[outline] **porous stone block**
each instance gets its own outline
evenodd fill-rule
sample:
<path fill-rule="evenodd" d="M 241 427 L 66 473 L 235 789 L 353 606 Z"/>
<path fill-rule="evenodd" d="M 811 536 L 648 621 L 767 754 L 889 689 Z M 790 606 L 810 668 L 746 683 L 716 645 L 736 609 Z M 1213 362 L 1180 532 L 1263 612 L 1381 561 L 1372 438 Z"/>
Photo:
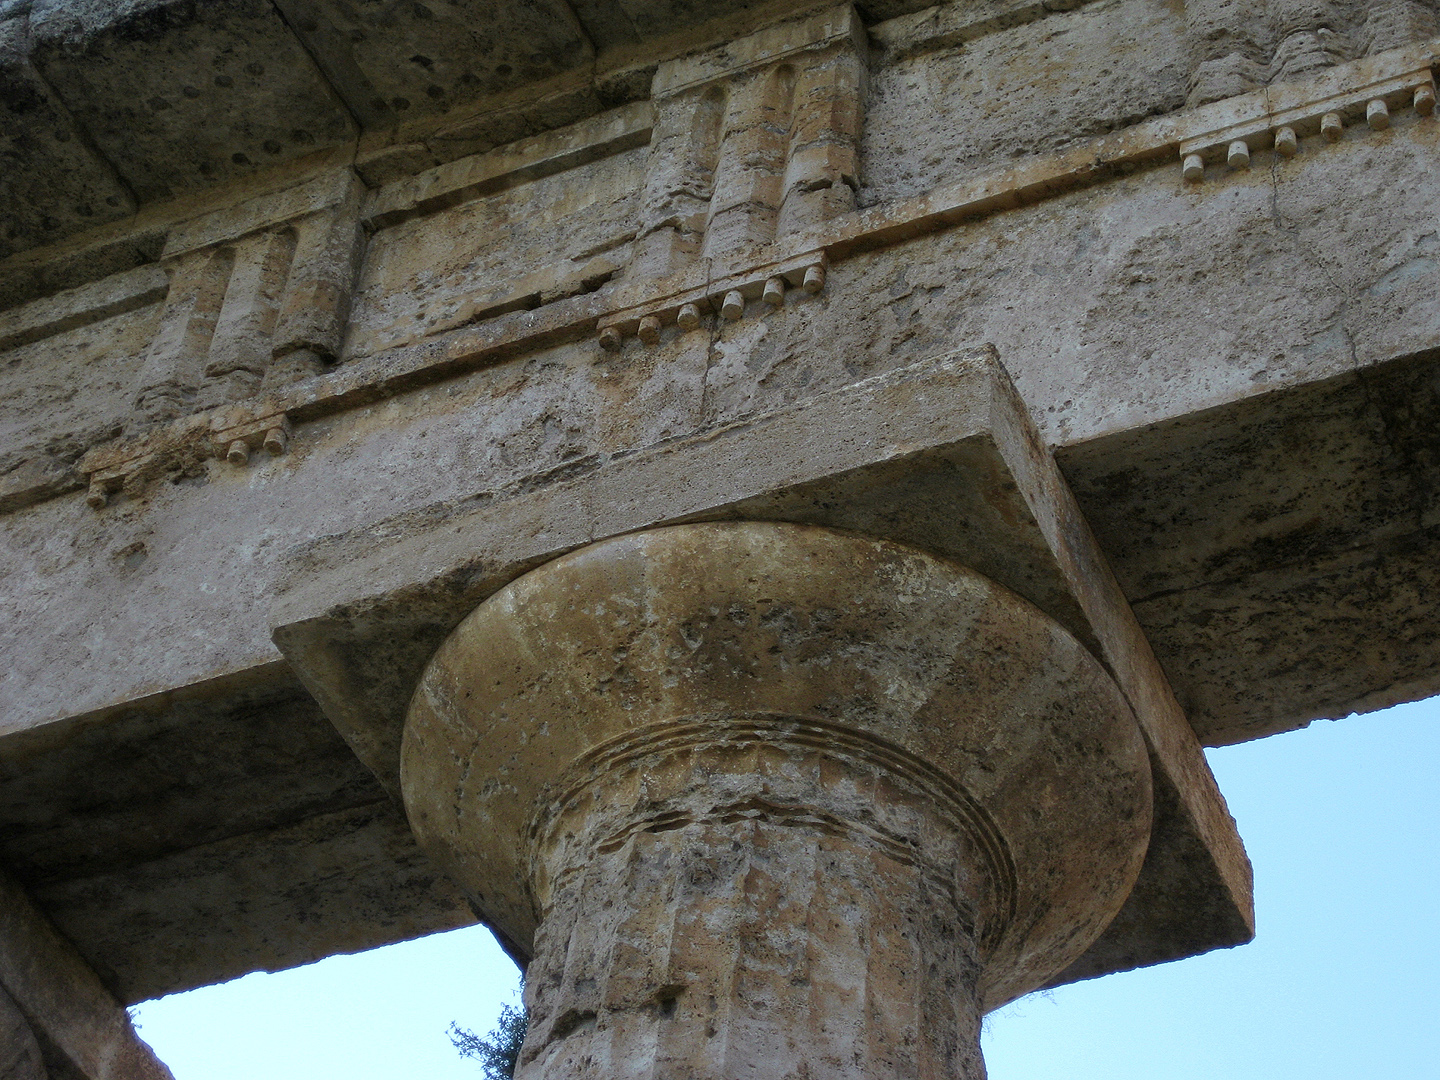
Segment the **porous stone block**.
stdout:
<path fill-rule="evenodd" d="M 420 114 L 439 114 L 461 103 L 546 79 L 554 74 L 586 65 L 595 52 L 568 4 L 554 0 L 498 5 L 473 0 L 442 3 L 417 2 L 399 6 L 360 6 L 324 0 L 283 0 L 279 5 L 291 27 L 347 102 L 369 127 L 383 127 Z"/>
<path fill-rule="evenodd" d="M 366 139 L 352 171 L 349 148 L 172 200 L 0 266 L 9 406 L 1 481 L 6 677 L 0 684 L 6 748 L 92 726 L 129 753 L 144 742 L 114 710 L 204 686 L 225 699 L 232 680 L 281 667 L 265 618 L 354 751 L 393 792 L 400 719 L 420 668 L 463 613 L 532 568 L 598 540 L 693 519 L 760 518 L 856 531 L 963 561 L 1042 609 L 1109 670 L 1142 725 L 1154 772 L 1152 839 L 1134 888 L 1107 930 L 1055 982 L 1185 955 L 1248 937 L 1248 871 L 1179 705 L 1208 743 L 1252 737 L 1434 690 L 1438 639 L 1427 601 L 1436 547 L 1426 421 L 1440 305 L 1435 302 L 1433 48 L 1421 45 L 1295 74 L 1313 40 L 1277 50 L 1287 82 L 1199 108 L 1174 112 L 1191 48 L 1244 5 L 1116 3 L 951 5 L 869 30 L 815 9 L 726 9 L 693 33 L 679 4 L 664 40 L 629 41 L 628 17 L 594 60 Z M 129 810 L 108 816 L 104 857 L 57 842 L 57 877 L 31 861 L 25 882 L 80 945 L 112 958 L 106 979 L 137 993 L 308 959 L 307 949 L 359 947 L 466 918 L 462 899 L 431 877 L 376 782 L 358 802 L 318 805 L 288 772 L 251 844 L 214 831 L 230 810 L 200 799 L 172 851 L 118 845 Z M 943 361 L 960 341 L 994 341 L 1024 402 L 979 391 Z M 11 780 L 1 862 L 32 858 L 49 786 Z M 730 107 L 733 145 L 718 210 L 740 210 L 739 243 L 698 258 Z M 180 415 L 111 442 L 122 382 Z M 297 751 L 325 720 L 313 711 L 258 769 L 272 778 L 285 755 L 326 772 Z M 661 97 L 600 116 L 609 77 L 641 96 L 658 72 Z M 294 356 L 294 383 L 259 375 L 265 337 Z M 164 928 L 153 957 L 126 937 L 135 918 Z M 256 794 L 207 757 L 215 791 Z M 1083 517 L 1045 455 L 1058 446 Z M 578 16 L 596 26 L 620 7 L 594 0 Z M 818 197 L 787 225 L 784 192 Z M 215 255 L 200 290 L 181 264 Z M 362 249 L 361 301 L 342 309 Z M 207 938 L 206 909 L 234 917 Z M 294 241 L 284 299 L 274 285 Z"/>
<path fill-rule="evenodd" d="M 0 316 L 0 354 L 6 362 L 0 377 L 0 435 L 5 441 L 0 457 L 6 476 L 20 461 L 42 458 L 60 467 L 73 465 L 91 443 L 113 437 L 126 422 L 128 388 L 139 369 L 155 327 L 167 286 L 164 273 L 152 265 L 14 308 Z"/>
<path fill-rule="evenodd" d="M 649 145 L 653 122 L 653 106 L 646 101 L 608 111 L 600 116 L 421 172 L 417 175 L 379 188 L 366 200 L 363 215 L 366 223 L 377 229 L 502 190 L 582 166 L 616 153 Z"/>
<path fill-rule="evenodd" d="M 127 0 L 123 4 L 38 0 L 31 12 L 35 64 L 138 199 L 148 201 L 196 187 L 221 183 L 354 137 L 355 129 L 349 114 L 273 7 L 255 0 Z"/>
<path fill-rule="evenodd" d="M 57 241 L 67 235 L 133 214 L 136 205 L 131 193 L 116 175 L 109 162 L 95 153 L 54 90 L 40 76 L 30 61 L 31 38 L 27 15 L 19 13 L 0 19 L 0 104 L 5 123 L 0 128 L 0 159 L 6 163 L 0 171 L 0 259 L 14 252 Z"/>
<path fill-rule="evenodd" d="M 1175 6 L 1155 0 L 1126 0 L 1122 3 L 1088 5 L 990 32 L 960 47 L 896 53 L 872 70 L 861 152 L 865 164 L 859 201 L 865 206 L 931 189 L 971 170 L 1051 150 L 1181 107 L 1185 93 L 1184 72 L 1178 61 L 1184 50 L 1183 22 Z"/>
<path fill-rule="evenodd" d="M 465 170 L 441 166 L 430 213 L 402 219 L 372 236 L 353 304 L 346 350 L 347 359 L 366 356 L 421 338 L 433 332 L 481 321 L 511 310 L 538 307 L 543 300 L 596 287 L 620 270 L 633 230 L 635 191 L 641 186 L 647 149 L 640 145 L 553 173 L 543 173 L 534 181 L 465 199 L 451 209 L 442 194 L 447 181 L 466 185 Z M 470 183 L 485 191 L 485 164 L 472 161 Z M 375 203 L 385 213 L 388 192 Z"/>
<path fill-rule="evenodd" d="M 317 814 L 256 834 L 230 836 L 129 865 L 35 887 L 33 896 L 67 937 L 84 944 L 118 998 L 131 1003 L 231 979 L 255 971 L 275 971 L 306 964 L 336 953 L 351 953 L 473 924 L 474 916 L 459 889 L 446 880 L 416 845 L 403 813 L 384 797 L 368 805 Z M 143 937 L 133 933 L 137 924 L 149 928 Z"/>

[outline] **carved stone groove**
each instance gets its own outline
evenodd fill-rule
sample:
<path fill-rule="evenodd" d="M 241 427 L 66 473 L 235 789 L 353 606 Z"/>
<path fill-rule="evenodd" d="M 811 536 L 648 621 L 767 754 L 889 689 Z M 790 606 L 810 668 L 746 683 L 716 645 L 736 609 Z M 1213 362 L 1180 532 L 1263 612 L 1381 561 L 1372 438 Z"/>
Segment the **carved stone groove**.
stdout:
<path fill-rule="evenodd" d="M 803 1075 L 806 1067 L 838 1078 L 886 1075 L 983 1076 L 977 1051 L 979 965 L 1014 914 L 1014 869 L 1003 839 L 983 808 L 946 776 L 900 748 L 833 724 L 781 716 L 695 718 L 637 729 L 585 754 L 570 768 L 568 793 L 542 811 L 532 833 L 541 927 L 531 973 L 535 1033 L 522 1062 L 525 1077 L 627 1075 L 643 1066 L 725 1077 L 758 1060 L 776 1075 Z M 584 968 L 609 973 L 602 980 L 573 977 Z"/>

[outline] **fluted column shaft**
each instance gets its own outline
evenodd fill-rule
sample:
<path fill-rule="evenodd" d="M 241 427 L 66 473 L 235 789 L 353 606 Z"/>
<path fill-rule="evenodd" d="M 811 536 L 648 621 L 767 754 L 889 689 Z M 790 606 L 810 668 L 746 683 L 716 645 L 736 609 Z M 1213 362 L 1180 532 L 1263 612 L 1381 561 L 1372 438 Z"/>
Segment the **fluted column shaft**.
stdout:
<path fill-rule="evenodd" d="M 902 751 L 825 724 L 765 716 L 708 718 L 633 733 L 586 756 L 565 799 L 536 824 L 536 891 L 544 907 L 526 989 L 531 1023 L 517 1078 L 539 1078 L 821 1076 L 844 1080 L 903 1077 L 981 1078 L 978 938 L 1002 925 L 997 910 L 1014 891 L 998 835 L 983 813 L 930 768 Z"/>

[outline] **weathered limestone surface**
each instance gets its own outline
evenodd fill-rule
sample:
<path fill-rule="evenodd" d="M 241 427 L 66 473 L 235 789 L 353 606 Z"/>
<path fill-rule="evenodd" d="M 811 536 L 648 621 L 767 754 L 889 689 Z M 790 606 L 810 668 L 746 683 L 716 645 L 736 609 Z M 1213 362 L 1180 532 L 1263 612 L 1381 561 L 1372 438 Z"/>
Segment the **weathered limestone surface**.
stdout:
<path fill-rule="evenodd" d="M 922 545 L 978 568 L 1042 607 L 1104 656 L 1134 707 L 1153 753 L 1159 814 L 1151 844 L 1155 873 L 1143 872 L 1116 938 L 1106 935 L 1069 978 L 1174 956 L 1177 950 L 1249 937 L 1249 868 L 1193 737 L 1058 476 L 1032 431 L 1001 369 L 983 352 L 906 369 L 740 425 L 582 468 L 553 488 L 497 493 L 496 499 L 442 508 L 404 529 L 317 545 L 296 564 L 290 587 L 276 610 L 277 641 L 353 747 L 381 778 L 396 777 L 402 720 L 421 667 L 457 617 L 515 574 L 599 535 L 617 534 L 679 518 L 734 518 L 819 523 Z M 681 502 L 672 491 L 676 474 L 694 477 Z M 564 525 L 551 520 L 554 506 L 565 507 Z"/>
<path fill-rule="evenodd" d="M 370 131 L 376 174 L 392 174 L 397 162 L 431 165 L 571 122 L 622 102 L 645 97 L 657 61 L 700 42 L 740 37 L 750 24 L 817 3 L 692 3 L 536 0 L 521 4 L 450 3 L 371 12 L 324 0 L 290 0 L 274 6 L 253 0 L 131 0 L 125 3 L 39 0 L 0 7 L 0 64 L 4 107 L 19 123 L 6 189 L 20 198 L 6 207 L 0 254 L 32 247 L 127 214 L 140 202 L 226 182 Z M 919 6 L 914 1 L 874 5 L 892 14 Z"/>
<path fill-rule="evenodd" d="M 188 4 L 151 0 L 120 4 L 40 0 L 13 17 L 28 21 L 35 64 L 115 172 L 140 201 L 149 201 L 197 185 L 238 176 L 257 164 L 343 141 L 355 130 L 303 48 L 288 31 L 272 6 L 249 0 Z M 254 109 L 257 97 L 266 100 L 269 109 Z"/>
<path fill-rule="evenodd" d="M 0 417 L 7 450 L 2 468 L 13 468 L 38 447 L 57 462 L 72 464 L 92 445 L 119 435 L 130 415 L 130 387 L 154 336 L 165 289 L 165 276 L 149 266 L 96 283 L 114 296 L 96 297 L 97 287 L 81 287 L 74 310 L 54 310 L 60 305 L 44 301 L 7 312 L 3 332 L 10 345 L 0 398 Z"/>
<path fill-rule="evenodd" d="M 1184 23 L 1177 5 L 1154 0 L 1126 0 L 1122 3 L 1089 4 L 977 37 L 956 49 L 975 15 L 966 4 L 935 8 L 929 19 L 919 15 L 887 25 L 878 42 L 887 61 L 874 72 L 867 110 L 862 199 L 867 205 L 921 193 L 957 178 L 957 171 L 1007 163 L 1021 156 L 1051 151 L 1179 108 L 1184 103 Z M 1126 26 L 1124 40 L 1115 40 L 1114 27 Z"/>
<path fill-rule="evenodd" d="M 401 734 L 410 697 L 430 656 L 476 606 L 539 566 L 620 534 L 703 520 L 787 522 L 841 530 L 957 561 L 1034 605 L 1113 679 L 1144 738 L 1153 782 L 1143 865 L 1077 947 L 1028 982 L 1068 981 L 1248 939 L 1250 867 L 1199 750 L 1440 690 L 1435 570 L 1436 201 L 1435 10 L 1428 4 L 1037 3 L 710 4 L 598 0 L 363 13 L 321 0 L 0 3 L 0 551 L 0 860 L 119 1002 L 465 923 L 485 911 L 523 960 L 532 939 L 434 867 L 412 838 L 398 799 Z M 743 787 L 737 749 L 693 750 Z M 621 877 L 590 867 L 579 847 L 553 873 Z"/>
<path fill-rule="evenodd" d="M 643 183 L 646 148 L 637 148 L 411 220 L 381 230 L 371 241 L 358 287 L 345 351 L 347 359 L 368 356 L 443 331 L 597 288 L 628 262 L 637 190 Z M 569 266 L 557 265 L 556 253 L 570 251 Z"/>

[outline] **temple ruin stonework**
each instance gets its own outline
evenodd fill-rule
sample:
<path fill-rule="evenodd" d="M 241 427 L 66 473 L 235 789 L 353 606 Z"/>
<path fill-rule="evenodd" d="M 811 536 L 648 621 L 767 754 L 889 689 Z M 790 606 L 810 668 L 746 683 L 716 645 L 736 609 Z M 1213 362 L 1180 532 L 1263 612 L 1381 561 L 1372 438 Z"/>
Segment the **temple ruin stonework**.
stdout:
<path fill-rule="evenodd" d="M 1440 175 L 1435 90 L 1440 11 L 1430 0 L 866 0 L 853 4 L 796 0 L 0 0 L 0 704 L 0 1076 L 17 1080 L 130 1080 L 170 1075 L 130 1027 L 123 1006 L 168 993 L 484 921 L 528 973 L 521 1080 L 984 1077 L 977 1035 L 983 1013 L 1033 990 L 1245 943 L 1254 934 L 1250 862 L 1201 751 L 1440 691 Z"/>

